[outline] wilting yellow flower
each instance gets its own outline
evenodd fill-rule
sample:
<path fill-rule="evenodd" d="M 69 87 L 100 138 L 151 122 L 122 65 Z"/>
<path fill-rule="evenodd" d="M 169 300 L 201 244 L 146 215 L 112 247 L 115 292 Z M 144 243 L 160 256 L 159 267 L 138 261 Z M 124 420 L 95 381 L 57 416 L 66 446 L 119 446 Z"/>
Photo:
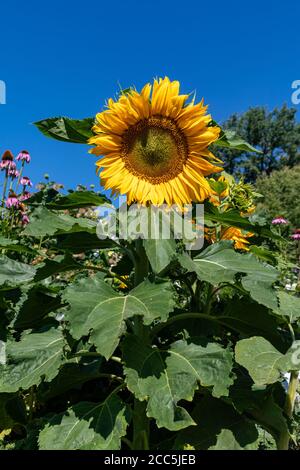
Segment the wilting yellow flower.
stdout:
<path fill-rule="evenodd" d="M 234 246 L 236 249 L 240 249 L 248 251 L 249 250 L 248 246 L 250 242 L 246 239 L 251 237 L 255 234 L 249 232 L 244 235 L 239 228 L 233 227 L 226 228 L 222 228 L 219 238 L 221 240 L 230 240 L 234 241 Z M 217 240 L 216 232 L 216 228 L 205 227 L 204 231 L 206 240 L 211 243 L 215 243 Z"/>
<path fill-rule="evenodd" d="M 233 240 L 234 242 L 234 246 L 236 249 L 249 250 L 248 244 L 251 243 L 246 239 L 253 236 L 254 234 L 249 232 L 245 234 L 243 234 L 241 230 L 238 228 L 234 227 L 230 227 L 221 232 L 221 239 L 224 240 Z"/>
<path fill-rule="evenodd" d="M 105 189 L 111 189 L 114 194 L 127 194 L 127 203 L 138 202 L 144 204 L 149 202 L 158 205 L 165 202 L 170 205 L 174 203 L 181 206 L 192 201 L 202 201 L 213 193 L 205 176 L 222 170 L 214 164 L 221 162 L 208 150 L 208 146 L 218 139 L 220 128 L 216 126 L 209 126 L 212 117 L 206 114 L 207 107 L 202 100 L 199 104 L 187 103 L 189 95 L 179 95 L 179 81 L 170 81 L 168 77 L 146 84 L 140 93 L 134 90 L 122 94 L 117 101 L 109 98 L 108 109 L 96 115 L 96 123 L 93 129 L 95 135 L 88 142 L 96 146 L 90 152 L 104 157 L 97 162 L 98 171 L 102 170 L 100 176 Z"/>

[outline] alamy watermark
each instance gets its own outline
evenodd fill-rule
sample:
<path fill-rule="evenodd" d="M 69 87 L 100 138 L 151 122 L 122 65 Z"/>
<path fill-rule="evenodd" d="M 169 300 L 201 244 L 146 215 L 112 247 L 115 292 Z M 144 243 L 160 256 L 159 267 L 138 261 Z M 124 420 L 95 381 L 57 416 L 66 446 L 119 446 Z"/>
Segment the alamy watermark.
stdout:
<path fill-rule="evenodd" d="M 300 80 L 293 80 L 291 87 L 296 91 L 293 91 L 291 98 L 292 103 L 295 105 L 299 105 L 300 103 Z"/>
<path fill-rule="evenodd" d="M 204 243 L 204 208 L 203 204 L 188 204 L 179 209 L 177 205 L 169 206 L 165 204 L 158 206 L 151 205 L 147 207 L 138 204 L 134 204 L 128 207 L 126 203 L 126 197 L 121 196 L 118 201 L 118 209 L 110 204 L 100 206 L 97 210 L 99 221 L 97 225 L 97 236 L 101 239 L 109 238 L 115 240 L 134 240 L 138 239 L 167 240 L 173 239 L 182 240 L 187 250 L 198 250 L 202 248 Z"/>
<path fill-rule="evenodd" d="M 6 363 L 6 343 L 4 341 L 0 340 L 0 365 L 5 365 Z"/>
<path fill-rule="evenodd" d="M 6 83 L 2 80 L 0 80 L 0 105 L 5 105 L 6 103 Z"/>

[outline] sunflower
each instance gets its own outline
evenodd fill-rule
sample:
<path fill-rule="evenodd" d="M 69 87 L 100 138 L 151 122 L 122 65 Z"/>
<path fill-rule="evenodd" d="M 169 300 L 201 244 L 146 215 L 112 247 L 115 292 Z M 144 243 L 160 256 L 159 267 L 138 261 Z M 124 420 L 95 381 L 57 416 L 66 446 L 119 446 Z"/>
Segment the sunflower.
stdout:
<path fill-rule="evenodd" d="M 248 246 L 250 242 L 247 239 L 255 235 L 251 232 L 243 233 L 239 228 L 233 227 L 228 227 L 226 228 L 222 228 L 220 233 L 219 240 L 232 240 L 234 243 L 234 248 L 237 249 L 249 251 L 249 247 Z M 216 229 L 214 228 L 205 227 L 204 231 L 206 240 L 210 243 L 215 243 L 217 240 L 217 236 Z"/>
<path fill-rule="evenodd" d="M 254 234 L 250 232 L 244 233 L 238 228 L 234 227 L 230 227 L 221 232 L 221 239 L 224 240 L 233 240 L 234 242 L 234 246 L 237 250 L 238 249 L 249 251 L 249 247 L 247 246 L 250 242 L 246 239 L 253 236 Z"/>
<path fill-rule="evenodd" d="M 138 202 L 142 204 L 152 203 L 158 205 L 165 202 L 169 205 L 176 204 L 180 206 L 193 201 L 202 201 L 214 193 L 204 176 L 223 170 L 215 164 L 222 163 L 208 150 L 208 146 L 218 139 L 220 128 L 216 126 L 211 126 L 211 116 L 206 113 L 207 107 L 202 102 L 194 105 L 194 101 L 188 102 L 189 95 L 179 95 L 179 81 L 170 81 L 168 77 L 154 81 L 153 85 L 147 83 L 140 93 L 134 90 L 121 94 L 118 100 L 109 99 L 107 109 L 96 116 L 96 122 L 93 129 L 95 135 L 88 142 L 96 146 L 89 152 L 102 157 L 96 164 L 104 188 L 112 190 L 113 195 L 122 194 L 127 195 L 127 203 Z"/>

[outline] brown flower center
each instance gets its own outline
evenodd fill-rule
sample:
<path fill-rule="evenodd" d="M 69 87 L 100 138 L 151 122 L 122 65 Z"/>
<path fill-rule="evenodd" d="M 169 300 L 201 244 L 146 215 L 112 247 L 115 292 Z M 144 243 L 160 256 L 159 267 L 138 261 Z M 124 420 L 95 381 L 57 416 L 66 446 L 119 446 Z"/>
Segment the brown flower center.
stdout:
<path fill-rule="evenodd" d="M 158 116 L 154 116 L 147 119 L 142 120 L 128 129 L 123 135 L 121 154 L 127 168 L 131 173 L 152 183 L 157 184 L 168 181 L 178 175 L 182 170 L 188 155 L 188 147 L 186 137 L 173 120 L 165 117 Z"/>

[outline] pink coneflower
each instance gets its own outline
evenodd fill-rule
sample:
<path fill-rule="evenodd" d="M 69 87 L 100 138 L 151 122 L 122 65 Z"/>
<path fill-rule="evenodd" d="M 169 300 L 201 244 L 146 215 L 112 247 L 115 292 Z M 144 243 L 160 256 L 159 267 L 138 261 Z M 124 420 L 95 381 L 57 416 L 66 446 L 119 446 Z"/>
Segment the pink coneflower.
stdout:
<path fill-rule="evenodd" d="M 30 198 L 32 194 L 30 192 L 26 191 L 23 191 L 25 192 L 21 195 L 20 195 L 19 199 L 20 201 L 24 201 Z"/>
<path fill-rule="evenodd" d="M 6 169 L 7 170 L 15 170 L 16 168 L 16 166 L 15 162 L 8 160 L 2 160 L 0 163 L 0 167 L 1 171 Z"/>
<path fill-rule="evenodd" d="M 12 191 L 10 191 L 8 198 L 7 198 L 5 203 L 7 208 L 18 207 L 20 203 L 20 202 L 16 194 Z"/>
<path fill-rule="evenodd" d="M 18 178 L 20 174 L 18 170 L 14 169 L 9 169 L 8 172 L 8 176 L 9 176 L 13 179 Z"/>
<path fill-rule="evenodd" d="M 296 229 L 292 235 L 291 236 L 292 239 L 295 240 L 300 240 L 300 229 Z"/>
<path fill-rule="evenodd" d="M 32 187 L 33 185 L 31 181 L 28 177 L 24 176 L 20 179 L 20 184 L 26 187 L 27 186 L 28 186 Z"/>
<path fill-rule="evenodd" d="M 25 212 L 24 214 L 23 212 L 21 221 L 22 225 L 27 225 L 29 222 L 29 218 L 27 214 Z"/>
<path fill-rule="evenodd" d="M 18 155 L 16 158 L 16 160 L 21 161 L 27 161 L 25 162 L 30 163 L 31 158 L 29 152 L 25 150 L 22 150 Z"/>
<path fill-rule="evenodd" d="M 271 223 L 274 225 L 283 225 L 288 224 L 288 222 L 284 217 L 280 216 L 279 216 L 275 218 L 274 218 Z"/>

